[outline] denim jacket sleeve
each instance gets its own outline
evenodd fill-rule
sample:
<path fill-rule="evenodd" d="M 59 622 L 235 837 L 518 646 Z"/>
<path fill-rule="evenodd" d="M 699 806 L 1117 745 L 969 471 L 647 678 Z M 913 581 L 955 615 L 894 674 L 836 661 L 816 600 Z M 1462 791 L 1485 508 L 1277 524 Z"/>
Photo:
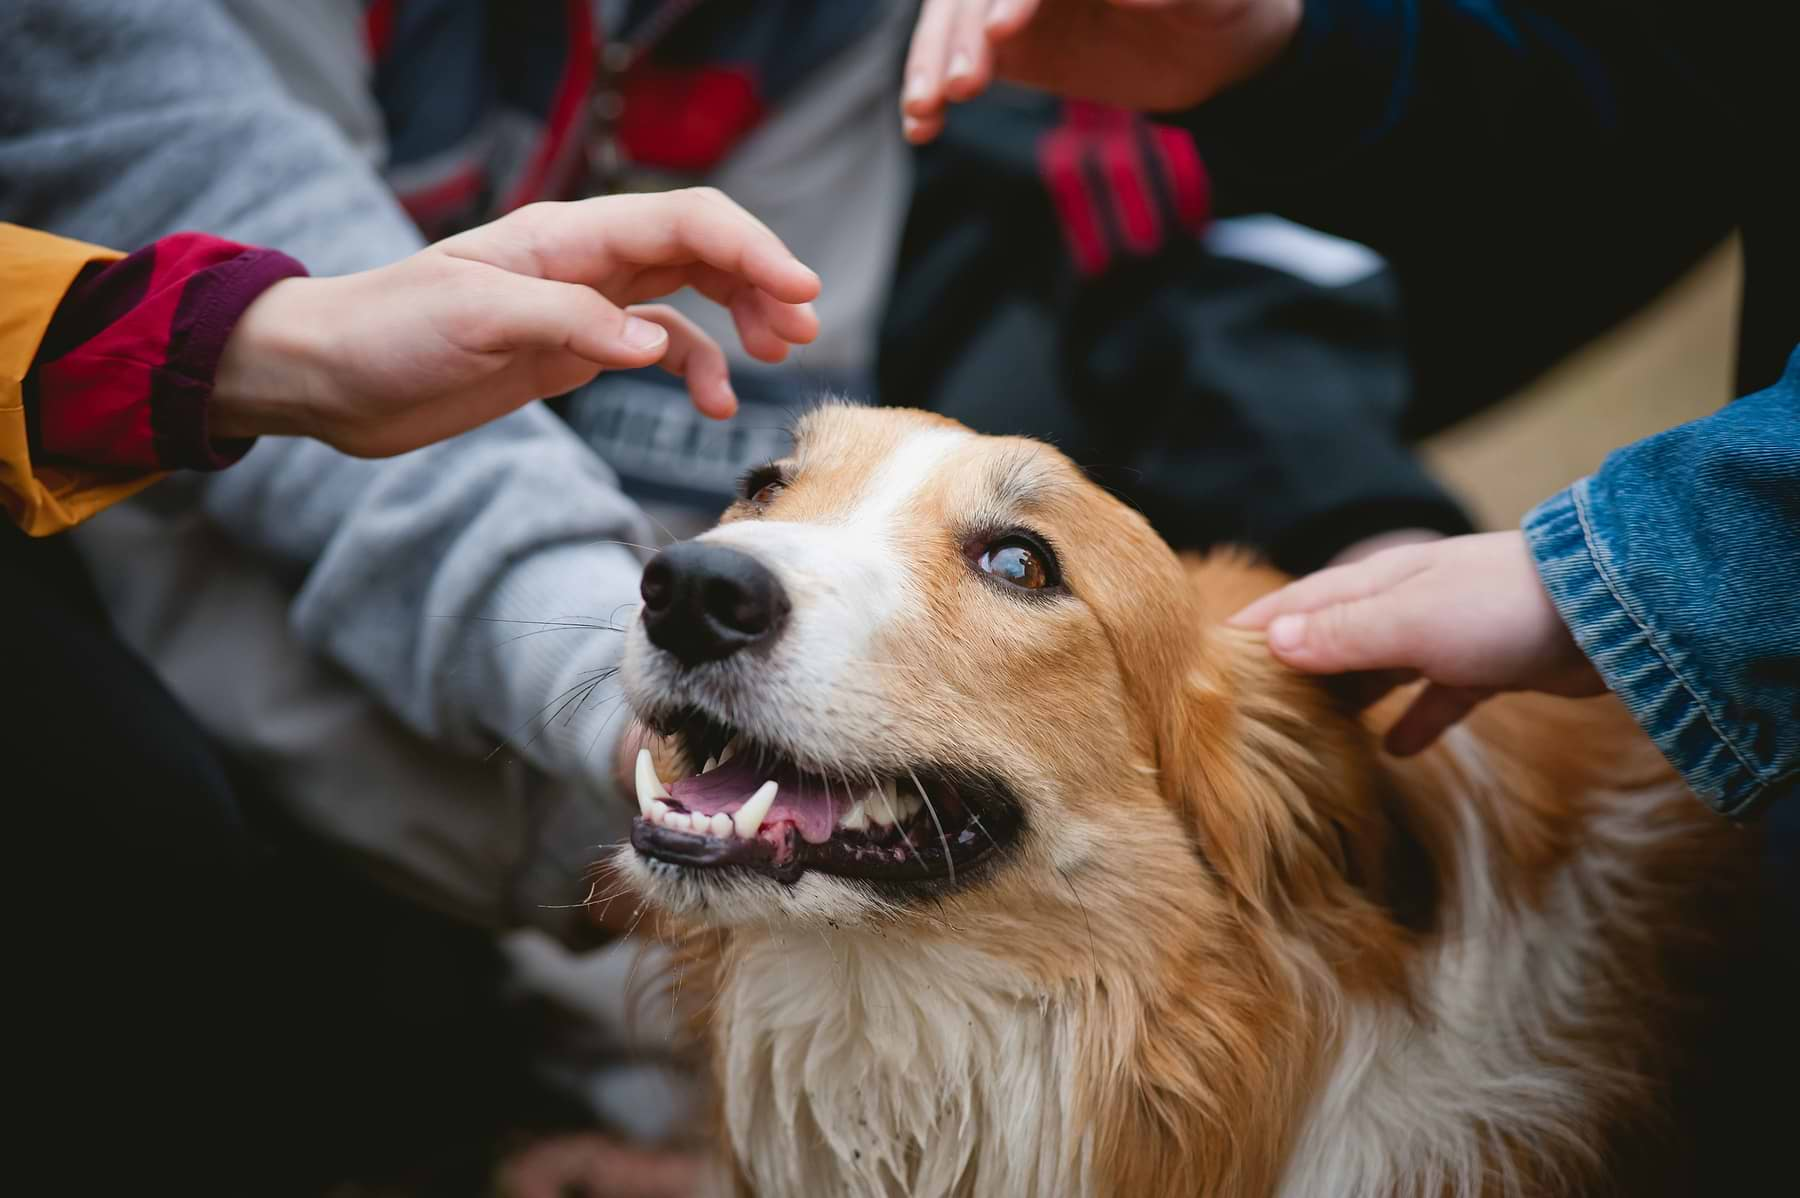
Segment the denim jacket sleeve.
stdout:
<path fill-rule="evenodd" d="M 1580 647 L 1698 796 L 1728 817 L 1743 818 L 1768 802 L 1800 793 L 1800 349 L 1796 349 L 1780 382 L 1717 413 L 1617 451 L 1592 475 L 1539 505 L 1523 523 L 1542 580 Z"/>

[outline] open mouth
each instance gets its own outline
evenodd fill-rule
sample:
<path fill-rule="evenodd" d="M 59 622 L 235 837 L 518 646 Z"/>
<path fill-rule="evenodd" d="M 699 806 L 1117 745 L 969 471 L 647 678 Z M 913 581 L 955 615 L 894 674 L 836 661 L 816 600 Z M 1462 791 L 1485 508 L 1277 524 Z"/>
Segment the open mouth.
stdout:
<path fill-rule="evenodd" d="M 640 752 L 635 773 L 640 815 L 634 822 L 631 840 L 638 853 L 689 868 L 742 868 L 791 884 L 808 870 L 876 881 L 924 881 L 955 876 L 980 864 L 1012 839 L 1018 828 L 1017 806 L 1001 781 L 925 765 L 894 775 L 847 767 L 829 774 L 803 769 L 789 757 L 699 713 L 689 712 L 664 729 L 678 744 L 691 772 L 667 783 L 657 775 L 648 748 Z"/>

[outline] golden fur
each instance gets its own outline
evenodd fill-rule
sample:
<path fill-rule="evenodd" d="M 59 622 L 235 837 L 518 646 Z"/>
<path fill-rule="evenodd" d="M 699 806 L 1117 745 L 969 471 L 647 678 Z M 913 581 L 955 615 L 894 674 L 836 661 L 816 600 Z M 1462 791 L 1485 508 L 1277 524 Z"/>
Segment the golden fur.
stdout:
<path fill-rule="evenodd" d="M 1410 761 L 1383 756 L 1378 738 L 1407 696 L 1356 713 L 1325 684 L 1279 667 L 1256 635 L 1225 628 L 1224 618 L 1283 579 L 1237 553 L 1181 562 L 1136 514 L 1088 482 L 1054 449 L 1020 439 L 949 439 L 899 503 L 869 495 L 870 481 L 920 433 L 956 427 L 924 414 L 835 407 L 803 422 L 788 485 L 765 512 L 738 505 L 726 522 L 769 520 L 869 531 L 845 514 L 881 500 L 886 552 L 911 589 L 835 704 L 848 754 L 879 742 L 899 760 L 968 761 L 1006 776 L 1026 809 L 1026 831 L 998 866 L 915 905 L 873 900 L 841 882 L 779 896 L 763 881 L 696 907 L 624 863 L 682 939 L 681 986 L 712 1049 L 727 1154 L 740 1189 L 765 1193 L 1219 1195 L 1317 1194 L 1321 1175 L 1342 1195 L 1534 1195 L 1597 1192 L 1618 1170 L 1613 1138 L 1654 1123 L 1663 1102 L 1687 964 L 1705 957 L 1714 879 L 1731 876 L 1743 846 L 1689 796 L 1615 702 L 1516 697 L 1489 702 L 1440 745 Z M 1062 555 L 1071 602 L 1027 605 L 970 576 L 960 541 L 969 529 L 1023 523 L 1042 533 Z M 889 1125 L 840 1129 L 837 1114 L 855 1103 L 859 1118 Z M 742 901 L 757 917 L 722 917 Z M 832 1070 L 862 1070 L 853 1088 Z"/>

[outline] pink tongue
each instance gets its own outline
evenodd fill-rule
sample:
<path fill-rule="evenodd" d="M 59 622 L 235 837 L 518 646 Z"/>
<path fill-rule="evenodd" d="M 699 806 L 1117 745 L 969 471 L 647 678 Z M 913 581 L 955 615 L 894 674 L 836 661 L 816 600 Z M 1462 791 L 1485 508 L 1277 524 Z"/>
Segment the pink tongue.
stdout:
<path fill-rule="evenodd" d="M 777 796 L 763 822 L 765 828 L 784 820 L 792 822 L 805 840 L 816 845 L 829 840 L 835 828 L 838 808 L 850 799 L 842 784 L 832 787 L 816 776 L 802 774 L 788 763 L 772 766 L 757 763 L 751 754 L 736 757 L 708 773 L 677 780 L 669 786 L 671 798 L 688 811 L 709 814 L 735 812 L 768 779 L 778 782 Z"/>

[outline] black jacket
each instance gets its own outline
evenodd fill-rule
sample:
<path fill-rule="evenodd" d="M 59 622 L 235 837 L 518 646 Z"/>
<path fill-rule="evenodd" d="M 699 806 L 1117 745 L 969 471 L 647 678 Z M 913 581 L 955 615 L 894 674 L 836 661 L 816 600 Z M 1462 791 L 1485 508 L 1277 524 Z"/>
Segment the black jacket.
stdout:
<path fill-rule="evenodd" d="M 1794 69 L 1800 6 L 1766 0 L 1721 0 L 1709 5 L 1653 0 L 1308 0 L 1299 34 L 1283 59 L 1261 77 L 1182 118 L 1222 177 L 1254 202 L 1375 246 L 1395 265 L 1407 302 L 1410 352 L 1425 411 L 1440 419 L 1498 389 L 1510 389 L 1647 300 L 1734 227 L 1742 230 L 1746 274 L 1738 378 L 1740 394 L 1774 384 L 1800 336 L 1800 205 L 1790 180 L 1800 139 L 1800 85 Z"/>

